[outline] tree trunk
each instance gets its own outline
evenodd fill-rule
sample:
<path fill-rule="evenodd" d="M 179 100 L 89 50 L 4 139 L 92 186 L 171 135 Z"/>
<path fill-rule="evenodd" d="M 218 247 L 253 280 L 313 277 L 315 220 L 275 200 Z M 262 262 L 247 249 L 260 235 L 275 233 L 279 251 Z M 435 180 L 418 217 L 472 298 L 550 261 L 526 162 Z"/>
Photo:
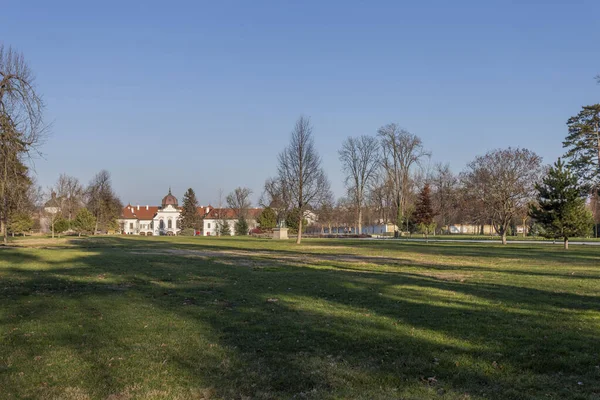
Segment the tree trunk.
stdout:
<path fill-rule="evenodd" d="M 302 224 L 303 214 L 301 211 L 298 226 L 298 232 L 297 237 L 296 244 L 300 244 L 301 242 L 302 228 Z"/>
<path fill-rule="evenodd" d="M 0 226 L 2 233 L 3 238 L 3 242 L 6 246 L 8 242 L 7 231 L 7 224 L 6 224 L 3 219 L 0 223 L 1 226 Z"/>
<path fill-rule="evenodd" d="M 358 230 L 357 234 L 360 235 L 362 232 L 362 211 L 359 207 L 358 216 Z"/>
<path fill-rule="evenodd" d="M 505 230 L 502 234 L 502 244 L 505 245 L 507 244 L 507 241 L 506 232 Z"/>
<path fill-rule="evenodd" d="M 564 240 L 564 249 L 567 250 L 568 250 L 569 246 L 568 248 L 568 238 L 565 237 Z"/>
<path fill-rule="evenodd" d="M 52 240 L 53 238 L 54 240 L 55 235 L 54 228 L 54 220 L 52 220 L 51 229 Z"/>

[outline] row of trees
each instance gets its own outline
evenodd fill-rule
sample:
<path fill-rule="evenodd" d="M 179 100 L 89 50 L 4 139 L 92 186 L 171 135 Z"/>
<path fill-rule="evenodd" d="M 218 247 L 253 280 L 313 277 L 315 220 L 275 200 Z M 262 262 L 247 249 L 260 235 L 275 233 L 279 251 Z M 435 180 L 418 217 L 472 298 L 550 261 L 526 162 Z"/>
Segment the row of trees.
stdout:
<path fill-rule="evenodd" d="M 289 144 L 278 157 L 277 175 L 266 180 L 261 205 L 268 207 L 278 221 L 289 221 L 292 210 L 298 229 L 297 243 L 301 242 L 303 219 L 309 210 L 317 214 L 321 228 L 343 225 L 353 227 L 355 232 L 361 232 L 365 218 L 368 224 L 392 223 L 406 231 L 421 231 L 426 235 L 454 224 L 468 223 L 480 226 L 490 225 L 506 244 L 508 234 L 517 226 L 535 225 L 539 234 L 567 239 L 574 235 L 587 235 L 599 217 L 597 210 L 600 182 L 600 105 L 585 106 L 580 113 L 567 122 L 569 133 L 565 141 L 567 165 L 560 160 L 552 167 L 543 166 L 541 157 L 531 150 L 519 148 L 495 149 L 473 159 L 460 174 L 454 174 L 447 165 L 437 164 L 431 169 L 431 153 L 426 150 L 420 138 L 395 124 L 384 125 L 372 136 L 347 137 L 339 151 L 339 157 L 345 176 L 346 196 L 336 202 L 333 196 L 314 144 L 313 129 L 308 118 L 300 117 L 294 126 Z"/>
<path fill-rule="evenodd" d="M 61 174 L 56 183 L 48 189 L 46 196 L 48 200 L 43 204 L 44 216 L 48 219 L 53 238 L 55 233 L 62 233 L 69 230 L 73 230 L 79 233 L 94 233 L 118 229 L 117 222 L 122 209 L 122 204 L 112 187 L 111 177 L 109 171 L 103 170 L 94 176 L 86 187 L 75 177 L 64 174 Z M 93 226 L 88 225 L 93 219 Z"/>

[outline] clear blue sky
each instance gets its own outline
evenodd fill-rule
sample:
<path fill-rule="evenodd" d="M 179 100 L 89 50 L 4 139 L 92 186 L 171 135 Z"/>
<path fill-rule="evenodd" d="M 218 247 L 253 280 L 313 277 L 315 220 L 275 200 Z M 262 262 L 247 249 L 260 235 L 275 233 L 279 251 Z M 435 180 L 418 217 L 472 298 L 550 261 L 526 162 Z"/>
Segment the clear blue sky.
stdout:
<path fill-rule="evenodd" d="M 220 187 L 227 193 L 239 185 L 253 188 L 257 200 L 266 177 L 276 174 L 276 156 L 286 144 L 295 119 L 302 114 L 312 117 L 316 142 L 336 195 L 344 194 L 337 152 L 344 137 L 372 133 L 385 123 L 396 122 L 421 137 L 436 162 L 448 162 L 457 173 L 476 155 L 498 147 L 518 146 L 530 148 L 552 163 L 562 152 L 561 143 L 566 133 L 565 121 L 583 105 L 600 102 L 600 88 L 592 78 L 600 72 L 600 1 L 289 1 L 133 2 L 90 2 L 6 1 L 2 4 L 1 41 L 22 51 L 36 74 L 39 89 L 47 103 L 46 120 L 52 123 L 52 135 L 43 149 L 44 159 L 35 161 L 39 182 L 46 188 L 64 171 L 86 182 L 101 168 L 111 171 L 115 188 L 124 203 L 157 204 L 171 185 L 179 199 L 187 187 L 194 187 L 201 203 L 216 202 Z"/>

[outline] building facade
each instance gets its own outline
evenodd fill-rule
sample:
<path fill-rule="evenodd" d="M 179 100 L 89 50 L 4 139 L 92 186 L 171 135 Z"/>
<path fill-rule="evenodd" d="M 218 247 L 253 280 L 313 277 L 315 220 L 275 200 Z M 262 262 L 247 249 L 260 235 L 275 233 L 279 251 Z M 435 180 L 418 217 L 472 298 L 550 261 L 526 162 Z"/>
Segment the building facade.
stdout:
<path fill-rule="evenodd" d="M 178 204 L 177 198 L 173 196 L 169 188 L 169 193 L 163 198 L 160 206 L 139 205 L 135 206 L 129 204 L 122 210 L 121 217 L 118 222 L 120 227 L 121 233 L 131 235 L 154 236 L 158 236 L 162 235 L 171 236 L 177 235 L 181 230 L 179 226 L 179 221 L 181 214 L 181 208 Z"/>
<path fill-rule="evenodd" d="M 180 222 L 182 207 L 178 206 L 178 201 L 169 188 L 169 193 L 163 198 L 160 206 L 139 205 L 133 206 L 129 204 L 123 208 L 118 222 L 121 234 L 148 236 L 175 236 L 181 232 Z M 236 218 L 234 210 L 228 208 L 216 209 L 210 206 L 202 206 L 197 209 L 202 221 L 195 234 L 205 236 L 217 236 L 219 232 L 218 225 L 224 223 L 228 223 L 230 227 L 230 234 L 234 236 Z M 247 221 L 250 231 L 257 226 L 257 219 L 262 209 L 249 209 Z"/>

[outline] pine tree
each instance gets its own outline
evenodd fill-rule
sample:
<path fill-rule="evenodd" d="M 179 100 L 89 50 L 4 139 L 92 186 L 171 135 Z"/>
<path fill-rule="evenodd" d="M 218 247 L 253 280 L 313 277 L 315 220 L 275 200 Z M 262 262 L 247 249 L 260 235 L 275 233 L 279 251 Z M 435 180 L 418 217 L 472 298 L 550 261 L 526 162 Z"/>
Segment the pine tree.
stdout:
<path fill-rule="evenodd" d="M 94 232 L 97 220 L 95 216 L 86 208 L 83 208 L 79 210 L 73 223 L 73 227 L 76 232 L 80 235 L 83 233 L 90 233 Z"/>
<path fill-rule="evenodd" d="M 544 229 L 544 236 L 550 238 L 564 238 L 564 248 L 568 250 L 568 243 L 569 237 L 581 236 L 590 233 L 593 223 L 591 212 L 585 208 L 585 198 L 582 194 L 582 189 L 578 184 L 577 179 L 560 159 L 551 167 L 541 183 L 535 185 L 537 193 L 537 205 L 531 205 L 529 215 L 538 222 Z"/>
<path fill-rule="evenodd" d="M 235 224 L 235 234 L 239 236 L 247 235 L 248 233 L 248 224 L 245 218 L 241 216 Z"/>
<path fill-rule="evenodd" d="M 435 231 L 435 224 L 433 220 L 435 216 L 432 205 L 430 185 L 427 182 L 419 194 L 413 218 L 419 229 L 427 237 L 429 233 Z"/>
<path fill-rule="evenodd" d="M 200 223 L 201 216 L 198 213 L 198 202 L 194 190 L 191 188 L 189 188 L 184 195 L 182 208 L 180 220 L 179 224 L 182 230 L 189 229 L 197 229 Z"/>
<path fill-rule="evenodd" d="M 302 228 L 304 232 L 308 221 L 305 218 L 299 219 L 302 214 L 299 208 L 295 207 L 288 214 L 285 221 L 287 227 L 290 233 L 294 234 L 298 233 L 298 231 L 300 224 L 300 219 L 302 222 Z"/>
<path fill-rule="evenodd" d="M 13 236 L 20 233 L 24 236 L 26 232 L 30 231 L 32 228 L 34 223 L 33 219 L 30 214 L 25 212 L 21 212 L 12 218 L 8 225 L 8 230 Z"/>
<path fill-rule="evenodd" d="M 569 166 L 577 177 L 581 185 L 588 191 L 594 190 L 596 192 L 600 191 L 600 104 L 594 104 L 596 105 L 584 106 L 578 115 L 570 118 L 567 123 L 569 132 L 562 146 L 568 149 L 565 157 L 568 161 Z"/>
<path fill-rule="evenodd" d="M 217 228 L 219 236 L 230 236 L 231 234 L 231 228 L 228 220 L 224 218 L 217 222 Z"/>
<path fill-rule="evenodd" d="M 269 231 L 275 228 L 277 224 L 277 217 L 274 211 L 271 207 L 266 207 L 261 213 L 258 218 L 258 223 L 261 229 L 265 231 Z"/>
<path fill-rule="evenodd" d="M 55 232 L 58 234 L 59 238 L 61 234 L 69 230 L 71 221 L 70 221 L 66 219 L 61 216 L 54 223 L 54 228 Z"/>

